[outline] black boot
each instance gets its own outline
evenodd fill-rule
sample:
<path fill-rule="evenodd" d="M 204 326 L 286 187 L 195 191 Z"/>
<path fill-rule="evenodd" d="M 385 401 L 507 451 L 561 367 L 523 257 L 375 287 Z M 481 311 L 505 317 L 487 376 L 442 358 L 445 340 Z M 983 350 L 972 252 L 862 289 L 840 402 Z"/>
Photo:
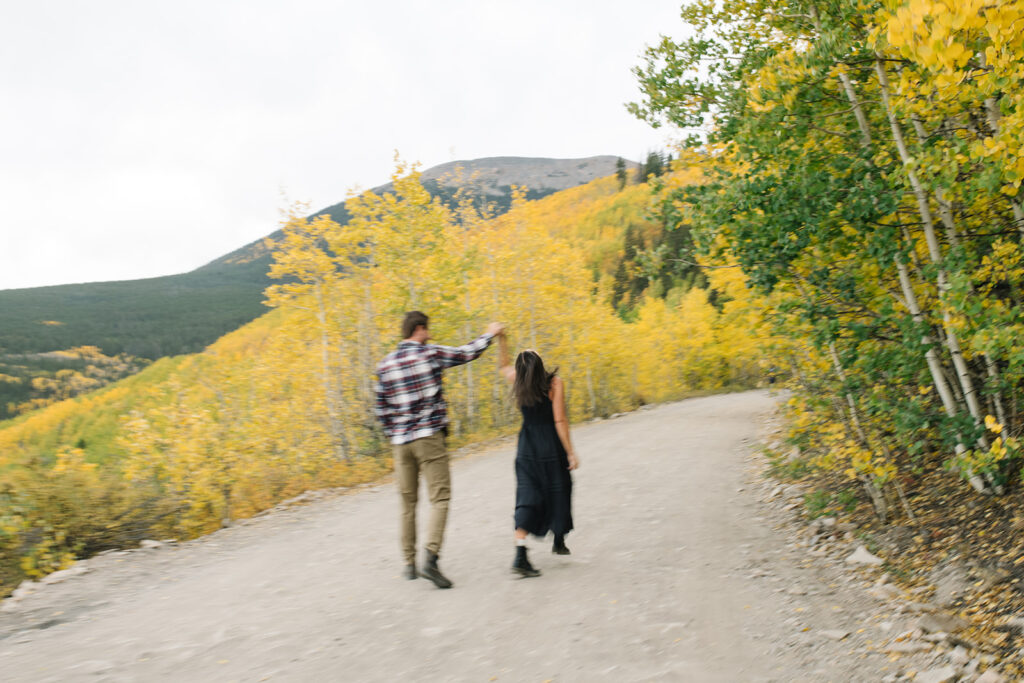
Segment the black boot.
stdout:
<path fill-rule="evenodd" d="M 410 564 L 406 566 L 404 573 L 404 577 L 409 580 L 413 580 L 418 577 L 418 573 L 416 569 L 415 564 Z"/>
<path fill-rule="evenodd" d="M 440 572 L 437 563 L 439 556 L 427 550 L 427 558 L 425 563 L 419 574 L 430 580 L 439 588 L 445 589 L 452 587 L 453 583 Z"/>
<path fill-rule="evenodd" d="M 554 542 L 552 548 L 552 553 L 559 555 L 570 555 L 571 553 L 569 549 L 565 544 L 564 535 L 556 534 L 554 537 Z"/>
<path fill-rule="evenodd" d="M 511 568 L 512 572 L 520 575 L 524 577 L 534 577 L 539 576 L 541 572 L 533 567 L 530 563 L 527 557 L 527 548 L 524 546 L 516 546 L 516 556 Z"/>

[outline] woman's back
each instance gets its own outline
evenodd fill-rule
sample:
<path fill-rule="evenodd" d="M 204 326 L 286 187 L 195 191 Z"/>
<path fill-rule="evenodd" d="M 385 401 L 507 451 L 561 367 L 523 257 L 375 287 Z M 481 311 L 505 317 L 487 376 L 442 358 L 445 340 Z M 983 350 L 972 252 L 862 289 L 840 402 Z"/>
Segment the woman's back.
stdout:
<path fill-rule="evenodd" d="M 529 406 L 521 406 L 523 421 L 519 434 L 517 454 L 519 458 L 524 458 L 530 460 L 551 460 L 559 462 L 566 461 L 567 456 L 556 430 L 553 411 L 553 404 L 549 396 L 544 396 L 541 401 Z"/>
<path fill-rule="evenodd" d="M 534 425 L 549 424 L 554 425 L 553 404 L 548 396 L 544 396 L 539 402 L 529 406 L 521 406 L 524 425 Z"/>

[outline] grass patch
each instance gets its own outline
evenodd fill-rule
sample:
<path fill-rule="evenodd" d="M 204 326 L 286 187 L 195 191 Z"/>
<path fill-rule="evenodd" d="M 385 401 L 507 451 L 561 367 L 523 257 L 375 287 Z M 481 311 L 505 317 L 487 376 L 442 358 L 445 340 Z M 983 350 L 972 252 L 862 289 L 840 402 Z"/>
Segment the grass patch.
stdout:
<path fill-rule="evenodd" d="M 769 473 L 773 478 L 792 481 L 800 479 L 811 473 L 813 468 L 807 461 L 771 448 L 765 448 L 764 453 L 769 463 Z"/>

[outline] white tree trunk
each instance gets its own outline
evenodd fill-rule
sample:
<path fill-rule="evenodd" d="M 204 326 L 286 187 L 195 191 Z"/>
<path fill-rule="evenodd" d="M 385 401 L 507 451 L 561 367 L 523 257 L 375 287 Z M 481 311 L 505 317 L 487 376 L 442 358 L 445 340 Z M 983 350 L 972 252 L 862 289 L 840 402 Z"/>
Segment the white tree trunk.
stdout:
<path fill-rule="evenodd" d="M 334 448 L 339 459 L 348 461 L 347 442 L 340 414 L 338 397 L 332 372 L 330 366 L 330 342 L 327 319 L 326 303 L 322 282 L 314 286 L 314 293 L 317 304 L 316 316 L 320 327 L 321 365 L 322 383 L 328 415 L 328 428 Z"/>
<path fill-rule="evenodd" d="M 957 412 L 955 400 L 948 385 L 932 341 L 929 336 L 922 336 L 922 344 L 927 348 L 926 359 L 933 382 L 948 417 L 953 418 Z M 897 256 L 895 260 L 905 301 L 914 320 L 919 323 L 924 323 L 924 317 L 918 305 L 905 264 Z M 969 480 L 972 486 L 979 492 L 985 492 L 987 488 L 983 479 L 977 475 L 969 474 Z M 958 456 L 964 454 L 967 450 L 958 434 L 955 451 Z"/>
<path fill-rule="evenodd" d="M 891 128 L 893 138 L 902 161 L 917 202 L 931 261 L 938 267 L 937 282 L 938 293 L 943 316 L 943 325 L 946 336 L 946 345 L 958 377 L 969 412 L 977 425 L 981 424 L 982 418 L 973 381 L 961 350 L 948 308 L 943 300 L 949 287 L 946 273 L 942 265 L 943 259 L 935 228 L 928 197 L 924 187 L 913 168 L 913 160 L 910 155 L 903 136 L 901 127 L 891 104 L 889 92 L 889 83 L 884 63 L 880 57 L 876 59 L 876 71 L 878 75 L 881 96 Z M 983 435 L 979 440 L 979 445 L 987 448 L 986 440 Z"/>

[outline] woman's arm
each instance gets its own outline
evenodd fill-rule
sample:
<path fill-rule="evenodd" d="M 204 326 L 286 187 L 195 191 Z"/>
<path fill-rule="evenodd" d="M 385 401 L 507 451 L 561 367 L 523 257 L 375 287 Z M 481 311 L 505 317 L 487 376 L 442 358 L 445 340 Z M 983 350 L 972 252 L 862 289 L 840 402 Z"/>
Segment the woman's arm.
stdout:
<path fill-rule="evenodd" d="M 498 335 L 499 355 L 499 373 L 510 383 L 514 382 L 515 375 L 515 371 L 511 363 L 507 343 L 507 337 L 503 331 L 502 333 Z"/>
<path fill-rule="evenodd" d="M 552 380 L 551 387 L 551 397 L 556 430 L 560 440 L 568 456 L 569 470 L 573 470 L 579 468 L 579 462 L 571 443 L 569 431 L 569 425 L 565 403 L 565 391 L 564 382 L 556 375 Z"/>

